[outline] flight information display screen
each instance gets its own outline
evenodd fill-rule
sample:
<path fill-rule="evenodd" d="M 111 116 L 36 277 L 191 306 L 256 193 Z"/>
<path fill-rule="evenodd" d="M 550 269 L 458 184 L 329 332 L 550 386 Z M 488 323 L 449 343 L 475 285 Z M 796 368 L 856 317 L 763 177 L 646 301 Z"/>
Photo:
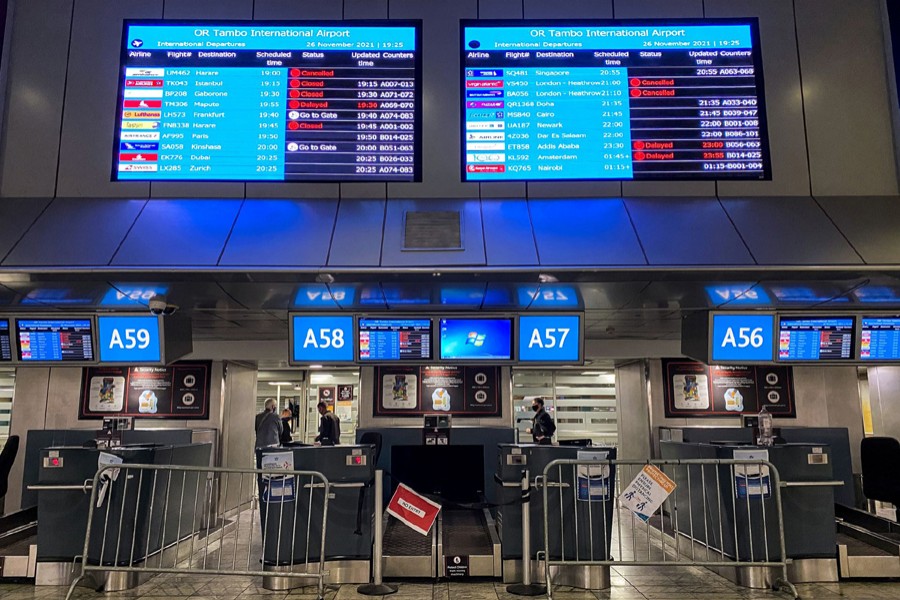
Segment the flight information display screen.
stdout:
<path fill-rule="evenodd" d="M 358 325 L 359 345 L 359 360 L 369 362 L 418 361 L 432 360 L 432 324 L 430 319 L 361 318 Z"/>
<path fill-rule="evenodd" d="M 807 361 L 854 360 L 854 317 L 827 317 L 821 318 L 799 317 L 779 317 L 779 340 L 778 361 Z"/>
<path fill-rule="evenodd" d="M 24 362 L 90 362 L 94 361 L 93 328 L 92 319 L 16 319 L 18 359 Z"/>
<path fill-rule="evenodd" d="M 10 324 L 9 319 L 0 319 L 0 361 L 11 361 L 12 359 L 11 343 Z"/>
<path fill-rule="evenodd" d="M 119 100 L 113 166 L 113 180 L 360 181 L 419 181 L 421 166 L 421 23 L 417 21 L 288 22 L 246 21 L 216 22 L 126 21 L 123 34 Z"/>
<path fill-rule="evenodd" d="M 461 29 L 462 103 L 462 169 L 464 181 L 556 180 L 727 179 L 767 179 L 771 177 L 764 104 L 762 68 L 757 19 L 737 20 L 645 21 L 463 21 Z"/>
<path fill-rule="evenodd" d="M 900 317 L 895 316 L 887 317 L 864 317 L 862 319 L 862 326 L 860 348 L 860 359 L 865 360 L 900 360 Z"/>

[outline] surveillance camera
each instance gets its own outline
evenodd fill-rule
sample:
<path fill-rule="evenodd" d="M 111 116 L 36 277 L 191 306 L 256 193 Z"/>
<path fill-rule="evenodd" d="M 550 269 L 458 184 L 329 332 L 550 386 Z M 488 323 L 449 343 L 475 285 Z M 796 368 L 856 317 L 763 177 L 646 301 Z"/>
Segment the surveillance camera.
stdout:
<path fill-rule="evenodd" d="M 177 311 L 179 307 L 168 303 L 165 297 L 161 296 L 156 296 L 149 300 L 148 306 L 151 314 L 158 316 L 163 315 L 163 316 L 170 315 Z"/>

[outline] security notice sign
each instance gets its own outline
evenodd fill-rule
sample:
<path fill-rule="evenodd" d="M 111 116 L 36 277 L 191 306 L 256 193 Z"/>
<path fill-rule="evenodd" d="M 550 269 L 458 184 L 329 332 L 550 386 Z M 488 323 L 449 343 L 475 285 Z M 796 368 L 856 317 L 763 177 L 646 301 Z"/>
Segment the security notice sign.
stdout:
<path fill-rule="evenodd" d="M 619 497 L 620 503 L 634 513 L 637 517 L 646 522 L 659 508 L 676 487 L 675 483 L 659 469 L 652 465 L 645 465 L 641 471 L 627 487 Z"/>
<path fill-rule="evenodd" d="M 427 535 L 434 523 L 441 509 L 440 505 L 420 495 L 404 484 L 399 484 L 386 509 L 388 513 L 422 535 Z"/>

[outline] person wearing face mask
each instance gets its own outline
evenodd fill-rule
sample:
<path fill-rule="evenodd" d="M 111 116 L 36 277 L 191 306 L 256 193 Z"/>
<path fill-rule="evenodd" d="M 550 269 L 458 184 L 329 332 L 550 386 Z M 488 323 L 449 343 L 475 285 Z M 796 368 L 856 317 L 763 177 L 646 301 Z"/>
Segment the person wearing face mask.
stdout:
<path fill-rule="evenodd" d="M 532 435 L 534 443 L 541 445 L 550 445 L 556 428 L 555 424 L 551 416 L 544 410 L 544 399 L 541 397 L 535 397 L 532 401 L 532 409 L 535 413 L 532 422 L 532 427 L 525 430 Z"/>

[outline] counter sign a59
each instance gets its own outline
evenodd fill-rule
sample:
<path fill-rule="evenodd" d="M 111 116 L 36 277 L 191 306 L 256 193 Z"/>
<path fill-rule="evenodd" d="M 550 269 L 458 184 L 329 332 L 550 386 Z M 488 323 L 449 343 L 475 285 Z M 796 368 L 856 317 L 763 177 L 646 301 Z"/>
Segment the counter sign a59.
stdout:
<path fill-rule="evenodd" d="M 721 362 L 742 363 L 753 362 L 772 362 L 774 357 L 774 314 L 731 314 L 713 313 L 711 317 L 710 361 L 714 363 Z"/>
<path fill-rule="evenodd" d="M 122 316 L 113 316 L 99 315 L 98 320 L 99 351 L 101 363 L 126 363 L 130 364 L 153 363 L 161 363 L 163 359 L 161 349 L 161 342 L 159 317 L 150 315 Z"/>

